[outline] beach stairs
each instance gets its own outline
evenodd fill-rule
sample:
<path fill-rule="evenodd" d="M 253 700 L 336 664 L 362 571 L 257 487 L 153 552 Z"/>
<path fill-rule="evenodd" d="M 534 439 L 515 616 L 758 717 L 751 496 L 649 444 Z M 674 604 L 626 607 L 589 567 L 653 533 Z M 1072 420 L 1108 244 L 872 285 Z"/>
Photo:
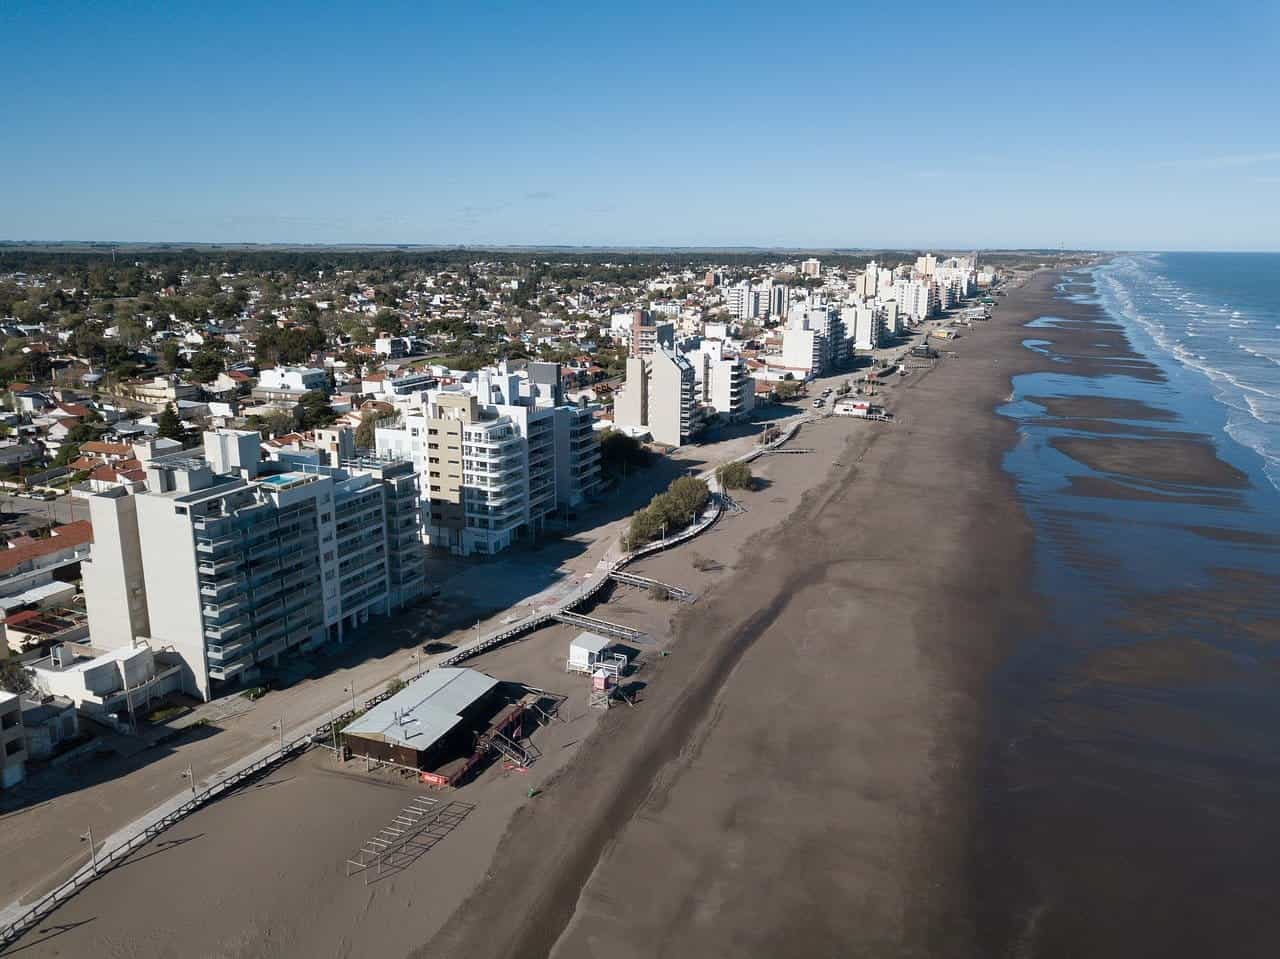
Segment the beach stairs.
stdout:
<path fill-rule="evenodd" d="M 535 757 L 525 748 L 499 731 L 495 731 L 482 738 L 480 743 L 482 747 L 496 751 L 517 768 L 526 768 L 533 763 Z"/>

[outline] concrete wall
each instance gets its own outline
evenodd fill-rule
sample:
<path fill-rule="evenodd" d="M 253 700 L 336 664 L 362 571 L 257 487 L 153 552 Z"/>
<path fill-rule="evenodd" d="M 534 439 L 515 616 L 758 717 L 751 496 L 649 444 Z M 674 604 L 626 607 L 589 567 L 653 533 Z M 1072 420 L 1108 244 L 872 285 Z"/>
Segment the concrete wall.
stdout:
<path fill-rule="evenodd" d="M 139 499 L 131 495 L 113 496 L 103 494 L 88 498 L 94 541 L 88 561 L 81 566 L 91 641 L 95 646 L 105 649 L 131 646 L 136 636 L 149 634 L 149 625 L 136 506 Z"/>
<path fill-rule="evenodd" d="M 158 496 L 145 496 L 138 499 L 138 523 L 144 570 L 151 643 L 153 647 L 172 647 L 190 670 L 189 682 L 202 698 L 209 698 L 209 684 L 193 532 L 188 517 L 176 515 L 172 499 Z"/>

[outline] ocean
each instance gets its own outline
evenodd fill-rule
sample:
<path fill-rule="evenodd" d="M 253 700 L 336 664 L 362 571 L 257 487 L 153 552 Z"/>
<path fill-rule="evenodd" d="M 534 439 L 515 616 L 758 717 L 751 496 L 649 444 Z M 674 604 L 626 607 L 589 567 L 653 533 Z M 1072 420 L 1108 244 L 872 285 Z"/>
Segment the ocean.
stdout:
<path fill-rule="evenodd" d="M 1280 254 L 1230 254 L 1168 253 L 1124 256 L 1095 269 L 1100 300 L 1108 312 L 1123 319 L 1148 338 L 1154 350 L 1203 375 L 1212 395 L 1226 412 L 1225 430 L 1233 439 L 1261 455 L 1270 482 L 1280 490 Z"/>
<path fill-rule="evenodd" d="M 1010 401 L 999 411 L 1017 424 L 1019 440 L 1003 462 L 1035 531 L 1033 583 L 1044 604 L 1043 628 L 1019 641 L 994 677 L 976 859 L 978 915 L 989 954 L 1011 956 L 1280 956 L 1280 733 L 1280 283 L 1279 255 L 1123 255 L 1065 277 L 1058 291 L 1061 308 L 1030 323 L 1024 345 L 1047 359 L 1038 371 L 1014 377 Z"/>

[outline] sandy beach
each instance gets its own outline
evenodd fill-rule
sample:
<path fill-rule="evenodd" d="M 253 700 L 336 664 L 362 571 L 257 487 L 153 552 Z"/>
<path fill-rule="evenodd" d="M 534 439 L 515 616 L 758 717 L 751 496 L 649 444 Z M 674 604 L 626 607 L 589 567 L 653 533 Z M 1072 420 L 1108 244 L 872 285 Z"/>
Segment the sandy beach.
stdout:
<path fill-rule="evenodd" d="M 820 447 L 819 431 L 835 431 L 839 453 L 788 521 L 743 542 L 723 583 L 676 620 L 675 652 L 656 669 L 642 715 L 612 714 L 583 754 L 538 802 L 522 810 L 499 851 L 500 868 L 419 956 L 786 955 L 946 956 L 972 954 L 969 829 L 987 673 L 1006 643 L 1036 622 L 1036 609 L 1024 585 L 1030 533 L 999 464 L 1014 429 L 991 412 L 1006 395 L 1013 362 L 1023 357 L 1021 323 L 1038 312 L 1051 293 L 1052 277 L 1043 274 L 1005 300 L 993 321 L 955 342 L 955 355 L 894 390 L 894 427 L 828 425 L 805 432 L 798 443 Z M 683 549 L 651 563 L 654 574 L 682 582 L 691 572 Z"/>

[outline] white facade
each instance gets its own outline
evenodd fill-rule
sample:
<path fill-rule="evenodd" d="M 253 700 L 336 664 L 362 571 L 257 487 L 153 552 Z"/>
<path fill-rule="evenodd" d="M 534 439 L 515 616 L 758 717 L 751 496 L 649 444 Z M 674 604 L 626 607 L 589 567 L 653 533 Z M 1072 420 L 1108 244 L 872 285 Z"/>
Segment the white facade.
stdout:
<path fill-rule="evenodd" d="M 11 788 L 25 780 L 25 766 L 27 755 L 20 696 L 0 690 L 0 788 Z"/>
<path fill-rule="evenodd" d="M 135 494 L 136 541 L 130 524 L 117 521 L 127 510 L 99 508 L 106 535 L 96 540 L 91 559 L 94 574 L 85 577 L 86 605 L 105 625 L 92 627 L 95 646 L 118 649 L 146 637 L 154 648 L 172 649 L 186 666 L 185 687 L 208 699 L 219 682 L 252 678 L 260 666 L 293 649 L 309 650 L 423 593 L 425 585 L 416 476 L 409 463 L 358 463 L 349 470 L 321 466 L 315 453 L 296 456 L 298 468 L 258 474 L 267 465 L 238 459 L 241 438 L 257 434 L 225 431 L 228 435 L 206 434 L 206 458 L 183 455 L 152 459 L 147 465 L 147 491 Z M 137 633 L 142 621 L 137 605 L 139 584 L 145 597 L 147 634 Z M 130 568 L 141 556 L 141 582 Z M 225 472 L 215 472 L 210 463 L 217 462 Z"/>
<path fill-rule="evenodd" d="M 400 425 L 376 430 L 377 451 L 409 459 L 421 475 L 425 537 L 428 544 L 464 555 L 500 552 L 522 535 L 537 533 L 557 509 L 576 507 L 599 488 L 599 457 L 590 410 L 563 403 L 559 365 L 533 363 L 522 373 L 504 367 L 480 371 L 472 381 L 446 389 L 428 391 L 418 404 L 405 405 Z"/>
<path fill-rule="evenodd" d="M 262 370 L 258 382 L 258 389 L 273 391 L 289 391 L 304 392 L 316 389 L 327 390 L 328 378 L 324 370 L 304 367 L 278 366 Z"/>
<path fill-rule="evenodd" d="M 675 447 L 688 443 L 702 425 L 697 400 L 697 378 L 693 365 L 683 356 L 664 346 L 658 348 L 647 358 L 634 357 L 628 360 L 626 385 L 615 401 L 615 421 L 619 427 L 634 431 L 648 431 L 656 442 Z"/>

